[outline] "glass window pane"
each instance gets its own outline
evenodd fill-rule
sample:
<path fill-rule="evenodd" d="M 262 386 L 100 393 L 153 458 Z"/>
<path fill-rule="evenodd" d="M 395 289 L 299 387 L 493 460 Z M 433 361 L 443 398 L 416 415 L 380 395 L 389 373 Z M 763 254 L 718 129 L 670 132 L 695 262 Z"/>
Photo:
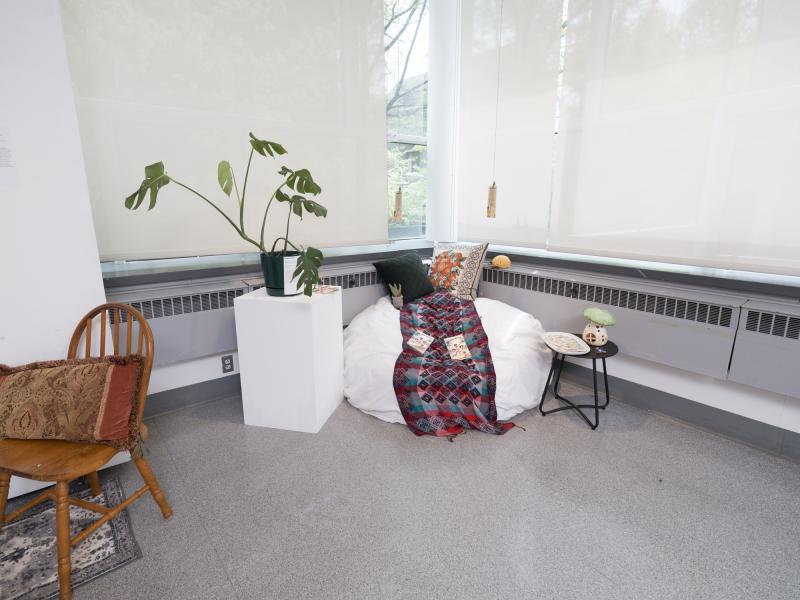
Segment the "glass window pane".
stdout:
<path fill-rule="evenodd" d="M 428 0 L 384 0 L 384 39 L 386 55 L 386 90 L 388 194 L 389 239 L 417 238 L 425 235 L 427 188 L 427 153 L 428 29 Z M 395 215 L 396 201 L 401 199 L 402 209 Z"/>
<path fill-rule="evenodd" d="M 427 126 L 428 37 L 428 14 L 426 0 L 385 0 L 384 43 L 385 41 L 387 112 L 387 129 L 390 135 L 394 134 L 426 136 Z"/>
<path fill-rule="evenodd" d="M 388 167 L 389 197 L 388 214 L 390 239 L 416 238 L 424 236 L 425 232 L 427 189 L 427 146 L 421 145 L 398 143 L 388 143 Z M 398 190 L 402 190 L 402 216 L 399 221 L 393 221 L 396 194 Z"/>

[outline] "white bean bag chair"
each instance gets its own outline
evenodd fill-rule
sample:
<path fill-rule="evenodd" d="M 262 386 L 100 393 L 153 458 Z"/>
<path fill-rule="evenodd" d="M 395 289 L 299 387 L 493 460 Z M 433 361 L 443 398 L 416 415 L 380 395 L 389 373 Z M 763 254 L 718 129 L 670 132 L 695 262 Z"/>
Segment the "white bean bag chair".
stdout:
<path fill-rule="evenodd" d="M 551 354 L 542 338 L 544 331 L 539 321 L 529 314 L 507 304 L 487 298 L 477 298 L 475 305 L 486 332 L 495 369 L 497 383 L 495 401 L 499 420 L 504 421 L 538 405 L 551 363 Z M 380 299 L 357 315 L 344 332 L 344 394 L 352 405 L 366 413 L 388 422 L 405 423 L 398 405 L 392 381 L 395 363 L 402 349 L 402 337 L 400 329 L 400 312 L 392 306 L 388 296 Z"/>

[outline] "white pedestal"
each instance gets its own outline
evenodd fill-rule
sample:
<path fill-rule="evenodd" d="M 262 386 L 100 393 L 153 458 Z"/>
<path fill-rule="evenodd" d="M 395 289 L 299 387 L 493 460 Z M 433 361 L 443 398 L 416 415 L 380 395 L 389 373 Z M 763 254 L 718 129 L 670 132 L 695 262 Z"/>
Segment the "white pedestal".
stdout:
<path fill-rule="evenodd" d="M 343 398 L 343 356 L 342 293 L 315 294 L 310 298 L 303 295 L 288 297 L 271 297 L 263 288 L 236 298 L 234 304 L 239 363 L 245 424 L 313 433 L 318 432 Z"/>

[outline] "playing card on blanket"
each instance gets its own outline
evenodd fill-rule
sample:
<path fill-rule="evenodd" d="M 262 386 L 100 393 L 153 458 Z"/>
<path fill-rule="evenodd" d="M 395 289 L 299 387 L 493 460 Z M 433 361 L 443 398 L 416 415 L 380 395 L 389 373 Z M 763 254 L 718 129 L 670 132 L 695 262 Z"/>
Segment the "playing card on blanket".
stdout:
<path fill-rule="evenodd" d="M 463 360 L 471 358 L 471 354 L 463 334 L 462 334 L 444 339 L 449 353 L 452 359 L 457 360 Z"/>
<path fill-rule="evenodd" d="M 418 330 L 408 339 L 408 345 L 423 355 L 435 339 L 433 337 Z"/>

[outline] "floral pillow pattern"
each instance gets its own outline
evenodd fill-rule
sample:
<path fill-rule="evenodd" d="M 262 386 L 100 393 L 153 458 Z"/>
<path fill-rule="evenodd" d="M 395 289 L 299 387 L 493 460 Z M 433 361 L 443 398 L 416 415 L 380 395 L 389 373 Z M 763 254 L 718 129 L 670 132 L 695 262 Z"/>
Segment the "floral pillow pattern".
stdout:
<path fill-rule="evenodd" d="M 431 264 L 430 277 L 431 282 L 435 288 L 444 289 L 452 293 L 454 292 L 463 264 L 464 258 L 461 252 L 454 250 L 447 250 L 437 255 Z"/>
<path fill-rule="evenodd" d="M 437 288 L 445 289 L 455 296 L 465 299 L 475 299 L 488 244 L 447 243 L 447 244 L 435 243 L 433 258 L 430 274 L 431 283 Z"/>

